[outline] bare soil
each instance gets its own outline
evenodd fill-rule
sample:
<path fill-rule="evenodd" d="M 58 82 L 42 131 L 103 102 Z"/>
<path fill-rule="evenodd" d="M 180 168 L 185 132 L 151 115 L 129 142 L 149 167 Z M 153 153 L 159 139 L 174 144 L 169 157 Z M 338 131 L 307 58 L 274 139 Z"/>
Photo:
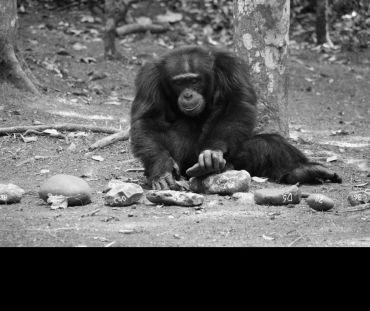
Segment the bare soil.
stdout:
<path fill-rule="evenodd" d="M 145 181 L 141 173 L 126 173 L 126 169 L 140 167 L 140 163 L 133 159 L 128 142 L 120 142 L 92 153 L 87 151 L 89 145 L 105 135 L 93 133 L 65 140 L 48 136 L 39 136 L 36 142 L 25 143 L 19 135 L 0 136 L 0 183 L 14 183 L 25 189 L 26 193 L 20 204 L 0 205 L 0 246 L 217 246 L 370 246 L 370 211 L 349 212 L 347 198 L 348 192 L 365 188 L 370 186 L 355 187 L 369 182 L 369 172 L 350 160 L 368 160 L 370 153 L 370 103 L 370 50 L 354 53 L 337 53 L 335 62 L 323 58 L 316 51 L 291 49 L 290 103 L 291 131 L 299 136 L 293 143 L 309 155 L 324 163 L 327 157 L 337 155 L 339 160 L 326 164 L 343 177 L 343 183 L 301 187 L 304 192 L 321 193 L 335 200 L 335 206 L 330 212 L 315 212 L 305 202 L 289 207 L 275 207 L 238 204 L 229 197 L 207 196 L 203 210 L 172 206 L 154 206 L 139 204 L 123 208 L 112 208 L 104 205 L 102 192 L 111 178 L 130 178 L 144 185 Z M 134 94 L 133 81 L 140 64 L 166 51 L 160 35 L 132 35 L 117 43 L 118 49 L 127 58 L 123 61 L 104 61 L 102 42 L 93 30 L 101 31 L 103 23 L 81 23 L 81 16 L 89 13 L 76 11 L 62 12 L 39 11 L 21 15 L 20 43 L 28 64 L 45 91 L 41 99 L 21 92 L 6 84 L 0 85 L 0 126 L 30 125 L 34 122 L 91 124 L 119 128 L 128 124 L 130 101 Z M 45 179 L 59 173 L 81 176 L 87 169 L 93 172 L 88 182 L 93 190 L 93 202 L 89 205 L 52 211 L 38 196 L 38 188 Z M 253 182 L 252 189 L 282 186 L 268 182 L 261 184 Z M 116 93 L 120 105 L 107 104 L 112 92 Z M 76 41 L 88 47 L 79 51 L 71 48 Z M 107 74 L 106 78 L 90 81 L 89 77 L 97 77 L 103 73 Z M 105 161 L 99 162 L 92 159 L 92 155 L 101 155 Z M 57 70 L 46 69 L 47 64 L 57 64 Z M 72 142 L 77 146 L 75 151 L 66 150 Z M 70 34 L 70 28 L 81 30 L 80 34 Z M 332 135 L 340 129 L 344 135 Z M 92 63 L 86 63 L 88 57 L 94 58 Z M 98 95 L 93 89 L 99 89 Z"/>

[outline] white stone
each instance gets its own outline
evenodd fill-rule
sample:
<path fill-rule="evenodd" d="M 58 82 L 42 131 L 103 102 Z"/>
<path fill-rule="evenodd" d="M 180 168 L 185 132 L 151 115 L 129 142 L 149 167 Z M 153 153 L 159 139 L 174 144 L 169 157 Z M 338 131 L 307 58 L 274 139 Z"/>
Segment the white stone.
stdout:
<path fill-rule="evenodd" d="M 110 189 L 104 198 L 105 204 L 114 207 L 121 207 L 131 205 L 137 202 L 142 198 L 143 194 L 143 190 L 141 186 L 133 183 L 128 183 L 112 180 L 107 187 Z"/>

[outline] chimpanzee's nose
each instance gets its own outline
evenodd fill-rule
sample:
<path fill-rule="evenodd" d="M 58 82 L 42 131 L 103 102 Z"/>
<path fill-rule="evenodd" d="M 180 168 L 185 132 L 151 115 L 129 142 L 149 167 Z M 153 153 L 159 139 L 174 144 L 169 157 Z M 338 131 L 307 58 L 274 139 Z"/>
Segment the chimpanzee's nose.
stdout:
<path fill-rule="evenodd" d="M 184 97 L 187 101 L 188 100 L 192 99 L 193 95 L 191 92 L 186 92 L 184 93 Z"/>

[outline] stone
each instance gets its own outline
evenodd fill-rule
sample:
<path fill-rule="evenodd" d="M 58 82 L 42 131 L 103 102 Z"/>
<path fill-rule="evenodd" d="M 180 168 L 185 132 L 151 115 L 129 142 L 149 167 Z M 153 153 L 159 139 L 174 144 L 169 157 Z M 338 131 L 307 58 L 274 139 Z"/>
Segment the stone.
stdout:
<path fill-rule="evenodd" d="M 333 208 L 334 206 L 334 201 L 330 198 L 324 195 L 320 194 L 311 194 L 306 200 L 307 204 L 313 209 L 317 211 L 327 211 Z"/>
<path fill-rule="evenodd" d="M 104 197 L 105 203 L 106 205 L 114 207 L 122 207 L 131 205 L 138 202 L 142 197 L 144 192 L 141 186 L 133 183 L 121 182 L 122 181 L 112 180 L 108 185 L 109 190 Z"/>
<path fill-rule="evenodd" d="M 148 192 L 146 196 L 148 200 L 156 204 L 172 205 L 176 205 L 188 207 L 201 205 L 204 201 L 204 197 L 201 195 L 195 193 L 179 191 L 169 190 L 163 190 L 157 191 L 153 190 Z"/>
<path fill-rule="evenodd" d="M 236 170 L 231 170 L 218 174 L 212 174 L 202 178 L 200 177 L 194 177 L 190 179 L 190 190 L 197 193 L 213 194 L 230 195 L 237 192 L 248 192 L 250 187 L 251 181 L 251 176 L 247 171 L 243 170 L 238 171 Z"/>
<path fill-rule="evenodd" d="M 54 196 L 61 195 L 67 197 L 68 201 L 68 206 L 83 205 L 90 203 L 91 201 L 92 192 L 90 187 L 86 181 L 80 178 L 75 176 L 62 174 L 58 174 L 51 177 L 44 182 L 41 186 L 39 191 L 39 195 L 46 203 L 50 194 Z"/>
<path fill-rule="evenodd" d="M 12 184 L 0 184 L 0 204 L 9 204 L 18 203 L 21 201 L 22 197 L 25 192 L 23 189 L 16 185 Z"/>
<path fill-rule="evenodd" d="M 367 203 L 370 203 L 370 189 L 369 189 L 362 191 L 350 192 L 347 198 L 351 206 L 354 206 Z"/>
<path fill-rule="evenodd" d="M 232 198 L 237 202 L 241 204 L 254 204 L 254 194 L 252 193 L 237 192 L 232 195 Z"/>
<path fill-rule="evenodd" d="M 283 188 L 260 189 L 255 191 L 254 194 L 255 203 L 261 205 L 283 205 L 296 204 L 300 203 L 301 199 L 301 190 L 295 185 Z"/>

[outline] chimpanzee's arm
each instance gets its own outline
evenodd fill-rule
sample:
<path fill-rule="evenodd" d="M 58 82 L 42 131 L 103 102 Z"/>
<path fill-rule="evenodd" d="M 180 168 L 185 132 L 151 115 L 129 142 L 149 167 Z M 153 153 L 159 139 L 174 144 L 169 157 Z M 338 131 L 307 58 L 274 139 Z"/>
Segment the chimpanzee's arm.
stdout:
<path fill-rule="evenodd" d="M 219 115 L 216 119 L 212 120 L 212 126 L 209 127 L 209 131 L 204 136 L 201 143 L 201 151 L 198 158 L 198 162 L 191 168 L 187 172 L 188 176 L 198 176 L 222 170 L 226 164 L 226 159 L 231 157 L 236 152 L 240 142 L 249 139 L 252 135 L 254 124 L 255 113 L 254 108 L 251 104 L 245 103 L 230 103 L 229 107 Z"/>
<path fill-rule="evenodd" d="M 177 165 L 171 156 L 165 145 L 165 132 L 158 130 L 151 120 L 139 119 L 131 125 L 131 144 L 134 155 L 142 161 L 145 169 L 145 174 L 148 178 L 154 189 L 176 189 L 177 187 L 175 182 L 174 175 L 178 169 Z"/>

